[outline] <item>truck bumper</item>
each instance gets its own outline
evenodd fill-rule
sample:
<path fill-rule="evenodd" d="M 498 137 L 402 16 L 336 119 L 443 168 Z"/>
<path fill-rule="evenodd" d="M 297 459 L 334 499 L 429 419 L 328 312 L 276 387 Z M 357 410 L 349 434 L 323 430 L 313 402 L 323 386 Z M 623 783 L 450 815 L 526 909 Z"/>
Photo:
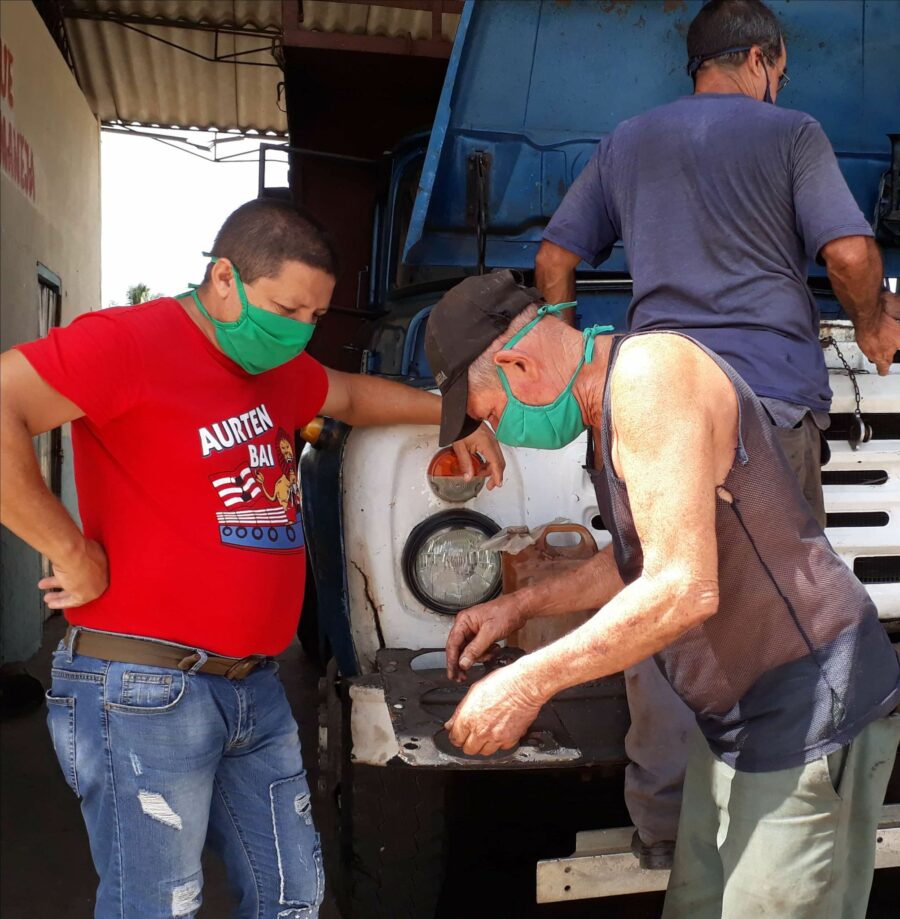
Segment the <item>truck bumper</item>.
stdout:
<path fill-rule="evenodd" d="M 670 871 L 641 869 L 638 860 L 631 852 L 632 827 L 602 830 L 577 833 L 575 852 L 569 857 L 539 861 L 537 867 L 537 903 L 547 903 L 598 898 L 666 889 Z M 876 869 L 900 866 L 900 803 L 883 806 L 876 838 Z"/>

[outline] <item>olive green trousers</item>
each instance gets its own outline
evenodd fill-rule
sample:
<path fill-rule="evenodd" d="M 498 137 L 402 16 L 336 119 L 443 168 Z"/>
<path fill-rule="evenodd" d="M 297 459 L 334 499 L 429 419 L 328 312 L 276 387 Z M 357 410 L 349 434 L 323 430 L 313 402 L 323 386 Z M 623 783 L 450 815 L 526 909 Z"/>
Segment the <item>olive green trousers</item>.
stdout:
<path fill-rule="evenodd" d="M 688 763 L 673 867 L 662 919 L 864 919 L 873 876 L 877 825 L 900 740 L 900 713 L 869 724 L 847 747 L 800 767 L 765 773 L 739 772 L 716 759 L 702 737 L 697 736 Z"/>

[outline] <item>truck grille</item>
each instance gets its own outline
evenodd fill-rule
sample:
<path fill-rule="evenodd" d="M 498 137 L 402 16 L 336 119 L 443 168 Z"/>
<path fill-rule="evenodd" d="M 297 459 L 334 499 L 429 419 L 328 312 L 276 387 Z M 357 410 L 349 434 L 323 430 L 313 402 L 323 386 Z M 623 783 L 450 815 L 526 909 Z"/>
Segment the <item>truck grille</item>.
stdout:
<path fill-rule="evenodd" d="M 855 559 L 853 565 L 854 573 L 863 584 L 885 584 L 900 583 L 900 556 L 862 556 Z"/>
<path fill-rule="evenodd" d="M 886 470 L 876 469 L 856 469 L 852 470 L 823 470 L 822 475 L 822 485 L 881 485 L 886 483 L 888 479 L 888 474 Z"/>
<path fill-rule="evenodd" d="M 863 401 L 863 418 L 872 425 L 873 433 L 872 440 L 900 440 L 900 413 L 866 413 Z M 824 434 L 829 441 L 836 441 L 847 440 L 851 424 L 854 419 L 854 413 L 834 413 L 830 415 L 831 424 Z"/>
<path fill-rule="evenodd" d="M 840 512 L 827 514 L 827 527 L 880 527 L 888 525 L 890 518 L 887 512 L 879 511 L 875 512 Z"/>

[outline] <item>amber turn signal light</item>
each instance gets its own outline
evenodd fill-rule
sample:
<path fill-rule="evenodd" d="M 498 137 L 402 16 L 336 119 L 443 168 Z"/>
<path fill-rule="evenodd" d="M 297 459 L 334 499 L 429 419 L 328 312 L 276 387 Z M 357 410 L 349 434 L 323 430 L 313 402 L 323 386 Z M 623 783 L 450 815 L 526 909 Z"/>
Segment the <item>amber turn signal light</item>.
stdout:
<path fill-rule="evenodd" d="M 428 482 L 435 494 L 444 501 L 458 503 L 470 500 L 478 495 L 483 488 L 489 475 L 487 464 L 478 456 L 473 457 L 474 470 L 473 477 L 467 481 L 464 476 L 456 455 L 452 447 L 441 449 L 432 459 L 427 470 Z"/>

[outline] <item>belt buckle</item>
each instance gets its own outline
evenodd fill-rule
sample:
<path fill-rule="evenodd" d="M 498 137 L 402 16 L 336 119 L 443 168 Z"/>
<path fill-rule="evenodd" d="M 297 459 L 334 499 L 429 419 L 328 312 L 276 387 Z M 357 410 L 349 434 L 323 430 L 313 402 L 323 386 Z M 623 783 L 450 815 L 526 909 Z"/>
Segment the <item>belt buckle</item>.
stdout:
<path fill-rule="evenodd" d="M 224 674 L 227 679 L 232 680 L 244 679 L 259 663 L 259 658 L 255 657 L 245 657 L 232 664 Z"/>

